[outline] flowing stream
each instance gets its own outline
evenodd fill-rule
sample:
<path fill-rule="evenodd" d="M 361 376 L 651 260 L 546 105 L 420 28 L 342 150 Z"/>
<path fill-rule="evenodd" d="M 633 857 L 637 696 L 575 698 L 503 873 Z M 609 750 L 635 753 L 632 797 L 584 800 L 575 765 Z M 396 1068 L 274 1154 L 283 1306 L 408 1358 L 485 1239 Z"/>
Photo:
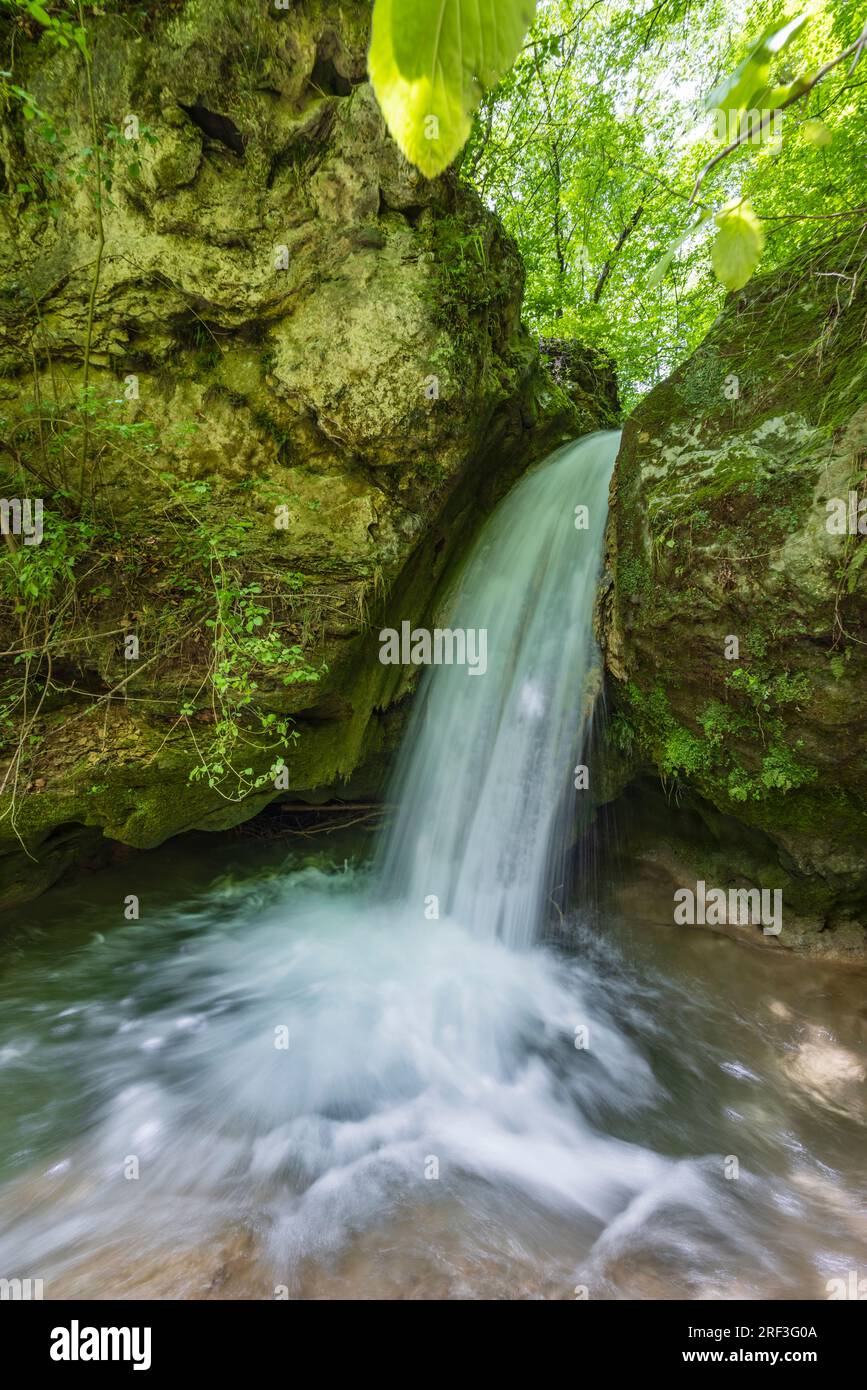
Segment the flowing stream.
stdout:
<path fill-rule="evenodd" d="M 561 889 L 598 666 L 591 622 L 617 435 L 605 433 L 562 449 L 516 486 L 487 524 L 448 603 L 450 627 L 487 632 L 487 670 L 438 665 L 425 672 L 396 777 L 397 812 L 372 857 L 348 839 L 287 858 L 285 846 L 192 837 L 60 886 L 6 922 L 0 978 L 0 1277 L 43 1278 L 45 1297 L 455 1298 L 826 1297 L 827 1280 L 865 1271 L 863 978 L 671 922 L 671 886 L 650 875 L 591 894 L 589 881 L 572 909 Z M 138 894 L 141 919 L 124 921 L 123 901 Z"/>

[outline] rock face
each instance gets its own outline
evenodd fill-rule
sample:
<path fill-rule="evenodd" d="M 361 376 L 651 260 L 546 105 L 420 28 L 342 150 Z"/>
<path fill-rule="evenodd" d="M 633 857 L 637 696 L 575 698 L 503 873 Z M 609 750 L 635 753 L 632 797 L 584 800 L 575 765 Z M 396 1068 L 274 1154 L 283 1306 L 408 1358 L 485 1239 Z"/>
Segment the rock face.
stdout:
<path fill-rule="evenodd" d="M 387 135 L 364 71 L 370 4 L 318 0 L 280 8 L 238 0 L 139 5 L 134 23 L 119 5 L 88 23 L 91 74 L 75 44 L 62 48 L 24 17 L 0 21 L 4 63 L 27 96 L 8 105 L 0 148 L 6 225 L 0 257 L 0 464 L 4 497 L 42 499 L 44 537 L 38 546 L 10 537 L 2 572 L 4 675 L 0 902 L 32 895 L 103 837 L 148 847 L 185 828 L 221 828 L 251 816 L 277 794 L 316 797 L 375 786 L 415 672 L 379 664 L 378 628 L 434 620 L 442 579 L 498 496 L 531 461 L 595 423 L 550 377 L 520 322 L 522 271 L 515 247 L 471 192 L 448 176 L 428 183 L 407 164 Z"/>
<path fill-rule="evenodd" d="M 590 349 L 574 340 L 542 337 L 538 342 L 542 357 L 556 383 L 564 389 L 575 407 L 586 434 L 600 428 L 613 429 L 618 427 L 622 412 L 618 394 L 614 364 L 605 353 L 597 349 Z"/>
<path fill-rule="evenodd" d="M 783 944 L 839 954 L 863 950 L 867 902 L 867 535 L 867 346 L 864 335 L 867 292 L 860 271 L 863 249 L 839 240 L 816 256 L 734 294 L 705 342 L 687 363 L 644 401 L 626 427 L 613 485 L 608 544 L 609 587 L 601 616 L 614 705 L 609 730 L 608 780 L 638 779 L 626 797 L 634 841 L 662 857 L 714 885 L 746 883 L 784 891 Z"/>

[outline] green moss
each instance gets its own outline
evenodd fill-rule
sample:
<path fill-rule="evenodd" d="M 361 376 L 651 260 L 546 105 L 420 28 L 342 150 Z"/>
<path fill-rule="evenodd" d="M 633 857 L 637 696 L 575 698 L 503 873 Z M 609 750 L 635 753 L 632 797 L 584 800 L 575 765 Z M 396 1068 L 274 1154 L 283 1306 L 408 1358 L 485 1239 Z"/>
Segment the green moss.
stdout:
<path fill-rule="evenodd" d="M 750 390 L 753 374 L 720 355 L 716 345 L 711 343 L 699 348 L 676 379 L 674 391 L 692 415 L 705 419 L 727 412 L 731 418 L 738 409 L 738 404 Z"/>
<path fill-rule="evenodd" d="M 649 567 L 642 557 L 633 554 L 618 564 L 617 576 L 619 591 L 626 596 L 637 594 L 644 595 L 652 591 L 652 579 Z"/>
<path fill-rule="evenodd" d="M 816 780 L 817 770 L 799 759 L 797 751 L 787 740 L 785 727 L 776 711 L 784 704 L 809 698 L 811 687 L 805 677 L 792 677 L 785 672 L 763 681 L 738 667 L 729 680 L 731 688 L 747 698 L 740 709 L 712 700 L 698 716 L 698 731 L 688 729 L 674 717 L 667 693 L 661 685 L 644 694 L 633 681 L 626 687 L 632 720 L 619 716 L 665 779 L 682 778 L 692 782 L 718 804 L 769 801 L 778 804 L 778 797 Z"/>

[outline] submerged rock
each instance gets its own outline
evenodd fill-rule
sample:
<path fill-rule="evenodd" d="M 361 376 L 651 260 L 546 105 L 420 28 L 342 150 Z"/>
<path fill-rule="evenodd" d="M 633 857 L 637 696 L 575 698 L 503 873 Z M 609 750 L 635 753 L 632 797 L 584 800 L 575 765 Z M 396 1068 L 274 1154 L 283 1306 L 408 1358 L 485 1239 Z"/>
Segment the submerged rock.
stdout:
<path fill-rule="evenodd" d="M 248 818 L 279 794 L 314 798 L 376 788 L 415 672 L 380 664 L 378 628 L 434 624 L 443 578 L 504 488 L 532 461 L 595 424 L 588 391 L 581 414 L 546 370 L 520 319 L 523 273 L 516 249 L 495 218 L 451 174 L 428 182 L 405 161 L 387 134 L 365 74 L 370 5 L 322 0 L 279 9 L 231 0 L 186 0 L 88 20 L 94 105 L 91 111 L 83 56 L 21 20 L 0 20 L 3 49 L 14 53 L 15 78 L 41 115 L 25 121 L 20 105 L 6 112 L 0 148 L 11 235 L 0 248 L 0 415 L 10 447 L 2 457 L 4 495 L 44 499 L 44 541 L 6 564 L 3 587 L 4 802 L 0 830 L 0 902 L 32 896 L 81 854 L 97 854 L 104 837 L 144 848 L 186 828 L 222 828 Z M 102 196 L 97 198 L 94 122 L 101 143 Z M 22 580 L 22 558 L 33 561 L 33 591 Z"/>
<path fill-rule="evenodd" d="M 842 239 L 731 296 L 706 341 L 674 375 L 650 394 L 627 424 L 614 480 L 608 542 L 609 579 L 601 619 L 614 708 L 609 728 L 608 797 L 630 781 L 626 811 L 632 847 L 678 863 L 682 882 L 690 872 L 722 888 L 739 881 L 784 891 L 783 944 L 840 955 L 863 951 L 867 901 L 867 626 L 867 505 L 867 345 L 863 334 L 867 302 L 858 241 Z M 855 523 L 840 533 L 841 504 Z"/>

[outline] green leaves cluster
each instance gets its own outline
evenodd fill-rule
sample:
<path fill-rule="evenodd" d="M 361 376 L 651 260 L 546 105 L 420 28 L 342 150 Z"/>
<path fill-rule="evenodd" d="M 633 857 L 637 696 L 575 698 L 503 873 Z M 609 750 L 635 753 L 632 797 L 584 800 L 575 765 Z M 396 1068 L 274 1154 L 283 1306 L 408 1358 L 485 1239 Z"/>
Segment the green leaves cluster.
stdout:
<path fill-rule="evenodd" d="M 74 4 L 69 6 L 73 17 L 68 17 L 63 14 L 50 13 L 38 0 L 0 0 L 4 7 L 23 14 L 38 23 L 60 47 L 76 46 L 83 55 L 88 54 L 86 29 L 77 21 Z"/>

